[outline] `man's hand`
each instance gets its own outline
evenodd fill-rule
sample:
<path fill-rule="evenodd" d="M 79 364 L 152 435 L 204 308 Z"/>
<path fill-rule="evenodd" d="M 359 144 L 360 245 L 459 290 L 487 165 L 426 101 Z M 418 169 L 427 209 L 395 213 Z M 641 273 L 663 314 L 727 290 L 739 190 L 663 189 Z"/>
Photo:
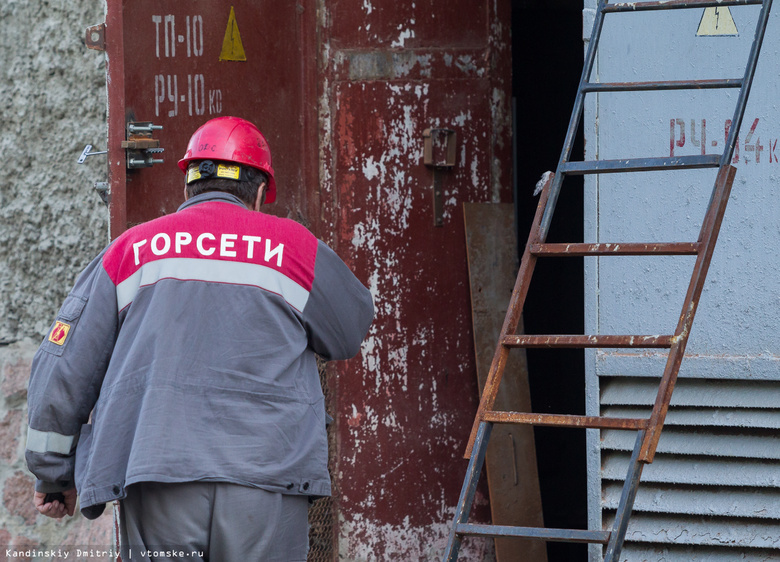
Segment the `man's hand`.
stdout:
<path fill-rule="evenodd" d="M 34 504 L 36 508 L 41 514 L 54 518 L 61 518 L 65 515 L 73 516 L 77 499 L 77 493 L 75 488 L 73 488 L 62 492 L 63 500 L 46 501 L 46 494 L 41 492 L 34 492 Z"/>

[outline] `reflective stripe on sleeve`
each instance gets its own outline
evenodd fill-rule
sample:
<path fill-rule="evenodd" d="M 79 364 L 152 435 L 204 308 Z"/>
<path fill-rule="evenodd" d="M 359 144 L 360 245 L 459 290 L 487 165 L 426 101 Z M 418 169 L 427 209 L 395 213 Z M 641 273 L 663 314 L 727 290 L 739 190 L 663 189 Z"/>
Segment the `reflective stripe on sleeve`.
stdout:
<path fill-rule="evenodd" d="M 70 436 L 59 434 L 55 432 L 44 432 L 28 427 L 26 450 L 41 453 L 51 452 L 68 455 L 70 452 L 76 436 Z"/>

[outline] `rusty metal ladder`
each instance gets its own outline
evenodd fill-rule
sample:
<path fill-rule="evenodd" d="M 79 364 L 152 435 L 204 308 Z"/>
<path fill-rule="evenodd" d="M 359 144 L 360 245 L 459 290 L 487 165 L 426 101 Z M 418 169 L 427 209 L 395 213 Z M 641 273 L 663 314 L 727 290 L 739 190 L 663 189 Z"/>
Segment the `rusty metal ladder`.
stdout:
<path fill-rule="evenodd" d="M 736 171 L 731 161 L 753 78 L 771 7 L 771 0 L 670 0 L 615 3 L 599 0 L 590 41 L 564 145 L 555 175 L 547 181 L 542 191 L 513 292 L 464 457 L 470 459 L 444 557 L 445 562 L 457 560 L 462 539 L 467 536 L 536 538 L 549 541 L 580 542 L 607 545 L 604 561 L 616 562 L 619 558 L 644 465 L 652 462 L 667 412 Z M 602 429 L 633 430 L 638 433 L 612 530 L 593 530 L 514 527 L 467 523 L 492 428 L 494 423 L 507 423 Z M 537 258 L 545 257 L 616 256 L 645 256 L 660 255 L 696 255 L 696 260 L 678 323 L 674 335 L 520 335 L 516 332 Z M 641 11 L 739 6 L 762 5 L 743 78 L 688 81 L 596 83 L 590 81 L 605 15 Z M 693 168 L 718 168 L 714 188 L 697 241 L 678 243 L 590 243 L 554 244 L 545 242 L 564 176 L 574 175 L 688 169 Z M 669 353 L 650 418 L 645 419 L 494 411 L 494 404 L 509 352 L 514 348 L 668 348 Z M 723 154 L 593 161 L 570 161 L 572 148 L 584 106 L 584 98 L 587 93 L 700 89 L 733 88 L 740 90 Z"/>

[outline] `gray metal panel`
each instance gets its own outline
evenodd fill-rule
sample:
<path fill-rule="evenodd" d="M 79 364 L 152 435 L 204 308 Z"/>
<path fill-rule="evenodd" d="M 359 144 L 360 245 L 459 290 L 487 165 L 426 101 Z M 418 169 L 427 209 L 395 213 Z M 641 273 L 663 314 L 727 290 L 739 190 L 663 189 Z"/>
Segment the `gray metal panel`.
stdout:
<path fill-rule="evenodd" d="M 654 462 L 644 469 L 640 491 L 644 489 L 646 483 L 661 483 L 700 486 L 724 486 L 750 488 L 767 488 L 759 491 L 766 494 L 766 512 L 774 512 L 780 505 L 770 506 L 776 500 L 774 488 L 780 488 L 780 474 L 777 458 L 762 460 L 730 457 L 724 458 L 684 456 L 674 456 L 670 454 L 659 454 Z M 626 469 L 630 455 L 617 452 L 611 452 L 605 456 L 602 472 L 603 485 L 608 486 L 607 481 L 622 481 L 625 477 Z M 697 488 L 698 492 L 704 494 L 710 493 L 706 488 Z M 731 495 L 727 489 L 723 494 L 724 499 Z M 739 469 L 734 469 L 738 463 Z"/>
<path fill-rule="evenodd" d="M 688 562 L 734 562 L 738 560 L 742 562 L 766 562 L 777 558 L 777 550 L 744 548 L 696 546 L 661 544 L 630 543 L 623 549 L 623 557 L 627 560 L 638 560 L 654 562 L 678 560 Z"/>
<path fill-rule="evenodd" d="M 741 560 L 740 550 L 745 547 L 768 549 L 780 549 L 780 535 L 778 535 L 776 522 L 764 520 L 715 517 L 661 515 L 639 513 L 632 517 L 627 534 L 627 541 L 660 544 L 723 546 L 735 549 L 730 560 Z M 686 557 L 678 558 L 669 557 L 664 560 L 691 560 Z M 777 560 L 777 550 L 772 556 L 762 560 Z M 611 516 L 605 515 L 605 523 L 611 524 Z M 623 560 L 644 560 L 640 558 L 629 558 L 623 555 Z"/>
<path fill-rule="evenodd" d="M 714 512 L 723 516 L 745 518 L 774 519 L 780 518 L 780 490 L 758 491 L 733 490 L 717 487 L 708 489 L 669 487 L 654 485 L 646 485 L 641 488 L 637 495 L 634 506 L 634 513 L 638 515 L 645 513 L 672 513 L 684 515 L 691 514 L 709 516 Z M 606 485 L 602 504 L 604 509 L 616 510 L 623 486 L 620 483 Z"/>
<path fill-rule="evenodd" d="M 671 427 L 665 429 L 659 442 L 658 453 L 681 455 L 702 455 L 741 459 L 755 458 L 760 459 L 780 459 L 780 436 L 775 432 L 765 432 L 764 436 L 743 430 L 716 430 L 692 432 Z M 611 430 L 602 431 L 602 449 L 628 451 L 632 450 L 635 437 L 631 432 Z M 775 477 L 780 476 L 780 466 L 774 466 Z"/>
<path fill-rule="evenodd" d="M 680 376 L 691 378 L 750 380 L 780 380 L 780 355 L 777 351 L 777 344 L 773 343 L 762 350 L 752 353 L 746 348 L 742 354 L 725 352 L 695 353 L 688 353 L 680 369 Z M 639 377 L 658 376 L 662 373 L 666 358 L 665 354 L 651 352 L 640 354 L 627 352 L 623 353 L 605 353 L 599 352 L 594 360 L 594 368 L 600 376 L 635 376 Z M 701 332 L 705 331 L 706 299 L 711 299 L 705 286 L 704 296 L 691 335 L 691 341 Z M 735 305 L 741 301 L 736 297 L 732 297 L 737 300 L 726 301 L 722 300 L 714 304 L 721 307 L 733 306 L 732 313 L 736 316 L 746 313 L 744 307 Z M 749 281 L 749 283 L 775 283 L 768 275 L 766 278 Z M 777 310 L 777 305 L 768 301 L 765 306 L 773 310 Z M 755 272 L 753 263 L 745 262 L 744 267 Z M 716 319 L 709 325 L 711 331 L 718 326 Z M 758 335 L 765 328 L 752 328 Z M 715 279 L 711 282 L 716 284 L 720 281 Z M 745 321 L 751 321 L 750 317 L 746 317 Z M 728 218 L 729 209 L 725 214 Z M 777 257 L 769 256 L 772 260 Z"/>
<path fill-rule="evenodd" d="M 685 406 L 743 408 L 780 408 L 780 385 L 776 382 L 734 381 L 681 380 L 677 385 L 670 406 Z M 648 379 L 632 379 L 624 378 L 606 379 L 602 378 L 602 388 L 601 401 L 602 405 L 652 405 L 655 398 L 658 384 L 656 380 Z"/>
<path fill-rule="evenodd" d="M 668 413 L 665 423 L 666 427 L 682 426 L 766 428 L 771 429 L 780 429 L 780 417 L 777 410 L 758 410 L 739 408 L 710 408 L 706 409 L 684 408 L 677 408 Z M 630 407 L 605 407 L 601 413 L 606 416 L 628 418 L 647 417 L 650 410 Z"/>
<path fill-rule="evenodd" d="M 776 431 L 780 425 L 780 282 L 774 272 L 780 268 L 780 173 L 776 141 L 780 134 L 780 107 L 776 102 L 780 81 L 773 58 L 780 49 L 780 14 L 772 14 L 738 145 L 737 176 L 668 417 L 655 462 L 645 468 L 623 555 L 624 560 L 780 560 L 780 436 Z M 740 34 L 736 37 L 696 37 L 704 9 L 607 16 L 594 82 L 734 78 L 743 71 L 758 12 L 757 6 L 730 9 Z M 696 155 L 721 151 L 735 97 L 732 91 L 589 94 L 585 106 L 586 159 Z M 695 242 L 714 180 L 714 171 L 694 171 L 608 175 L 585 178 L 585 242 L 634 242 Z M 673 334 L 694 260 L 690 257 L 623 257 L 615 258 L 585 258 L 586 332 L 601 334 Z M 586 406 L 588 415 L 643 417 L 649 412 L 666 359 L 666 352 L 600 351 L 586 351 Z M 589 520 L 591 528 L 609 528 L 636 434 L 622 431 L 589 432 Z M 590 21 L 595 0 L 584 1 L 584 22 Z M 591 559 L 597 561 L 601 548 L 591 547 Z"/>

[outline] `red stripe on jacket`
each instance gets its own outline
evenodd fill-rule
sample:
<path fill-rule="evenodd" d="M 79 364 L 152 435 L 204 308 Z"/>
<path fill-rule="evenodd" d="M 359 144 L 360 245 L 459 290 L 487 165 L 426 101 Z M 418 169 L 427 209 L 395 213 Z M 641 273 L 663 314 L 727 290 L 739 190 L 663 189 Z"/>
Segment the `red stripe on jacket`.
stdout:
<path fill-rule="evenodd" d="M 293 221 L 245 209 L 232 203 L 211 201 L 200 203 L 129 229 L 113 243 L 104 256 L 103 265 L 112 281 L 117 285 L 132 275 L 146 263 L 161 259 L 176 258 L 207 259 L 259 264 L 275 269 L 307 290 L 311 290 L 313 280 L 318 241 L 305 227 Z"/>

